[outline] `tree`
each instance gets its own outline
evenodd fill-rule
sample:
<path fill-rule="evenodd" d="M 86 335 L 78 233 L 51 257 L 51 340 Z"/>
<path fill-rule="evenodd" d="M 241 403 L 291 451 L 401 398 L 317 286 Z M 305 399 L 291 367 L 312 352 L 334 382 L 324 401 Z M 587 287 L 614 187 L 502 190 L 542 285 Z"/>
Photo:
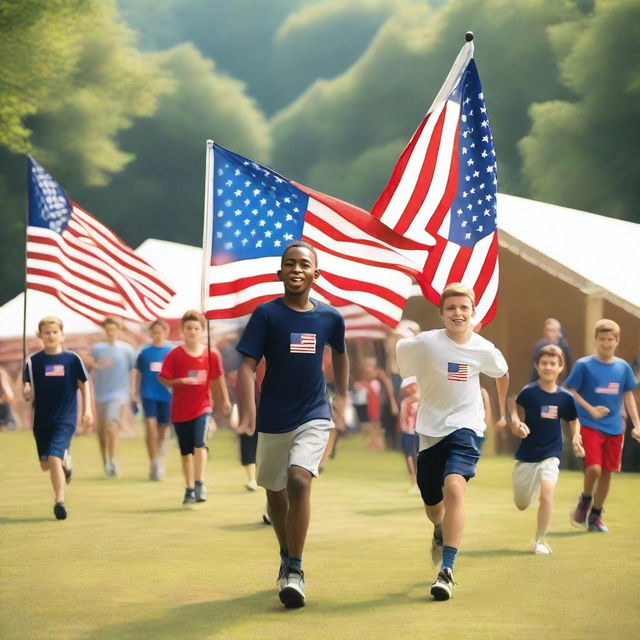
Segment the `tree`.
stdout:
<path fill-rule="evenodd" d="M 601 0 L 596 3 L 594 15 L 554 28 L 551 33 L 559 57 L 562 80 L 575 96 L 574 101 L 549 101 L 532 106 L 530 111 L 533 122 L 530 134 L 520 142 L 524 163 L 524 171 L 534 198 L 639 222 L 640 176 L 638 170 L 637 153 L 640 143 L 640 5 L 636 0 Z"/>

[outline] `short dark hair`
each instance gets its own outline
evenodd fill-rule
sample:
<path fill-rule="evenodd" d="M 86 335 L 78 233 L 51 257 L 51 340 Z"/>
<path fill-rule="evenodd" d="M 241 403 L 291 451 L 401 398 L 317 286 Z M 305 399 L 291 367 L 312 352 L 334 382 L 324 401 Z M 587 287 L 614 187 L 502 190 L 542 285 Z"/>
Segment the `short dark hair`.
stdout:
<path fill-rule="evenodd" d="M 149 331 L 153 330 L 153 328 L 157 326 L 161 327 L 164 331 L 169 332 L 170 328 L 168 324 L 165 320 L 159 318 L 155 320 L 149 325 Z"/>
<path fill-rule="evenodd" d="M 289 243 L 285 248 L 282 254 L 281 259 L 281 264 L 283 263 L 286 255 L 289 250 L 297 247 L 304 248 L 310 251 L 314 257 L 316 268 L 318 265 L 318 256 L 315 248 L 309 243 L 305 241 L 301 240 L 296 240 Z"/>
<path fill-rule="evenodd" d="M 187 310 L 183 315 L 181 319 L 181 326 L 184 326 L 185 323 L 189 321 L 195 321 L 199 323 L 203 329 L 206 327 L 206 323 L 204 315 L 200 312 L 196 310 Z"/>
<path fill-rule="evenodd" d="M 105 328 L 109 324 L 113 324 L 117 326 L 120 330 L 124 327 L 122 321 L 119 317 L 112 315 L 107 315 L 103 320 L 100 327 Z"/>

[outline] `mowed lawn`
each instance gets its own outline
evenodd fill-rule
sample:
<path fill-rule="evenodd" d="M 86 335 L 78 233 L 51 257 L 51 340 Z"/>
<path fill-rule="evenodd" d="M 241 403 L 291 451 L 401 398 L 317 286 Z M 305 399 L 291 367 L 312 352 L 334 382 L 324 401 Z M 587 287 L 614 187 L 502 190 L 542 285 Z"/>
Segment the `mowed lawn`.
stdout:
<path fill-rule="evenodd" d="M 209 501 L 191 510 L 183 509 L 178 453 L 172 441 L 168 458 L 168 477 L 159 484 L 145 480 L 147 467 L 142 439 L 124 439 L 120 450 L 121 477 L 114 479 L 103 476 L 94 437 L 76 437 L 73 447 L 75 474 L 67 495 L 68 520 L 54 521 L 47 475 L 38 470 L 31 433 L 0 433 L 1 638 L 8 639 L 64 639 L 103 640 L 172 638 L 194 640 L 209 638 L 258 639 L 390 638 L 495 639 L 557 638 L 565 640 L 605 636 L 619 640 L 640 637 L 640 476 L 628 474 L 616 476 L 606 516 L 610 534 L 590 534 L 572 529 L 567 516 L 580 487 L 580 473 L 562 471 L 556 497 L 551 556 L 535 556 L 528 550 L 534 531 L 535 509 L 520 513 L 512 505 L 510 479 L 512 461 L 505 457 L 484 457 L 467 494 L 467 524 L 463 546 L 457 562 L 454 598 L 447 602 L 431 602 L 427 587 L 435 576 L 427 552 L 431 532 L 417 496 L 408 494 L 403 458 L 398 452 L 367 452 L 359 435 L 341 441 L 338 454 L 314 486 L 312 519 L 304 562 L 307 579 L 307 608 L 288 611 L 281 608 L 275 589 L 278 560 L 274 533 L 261 522 L 265 494 L 246 492 L 234 434 L 224 431 L 214 434 L 208 475 Z"/>

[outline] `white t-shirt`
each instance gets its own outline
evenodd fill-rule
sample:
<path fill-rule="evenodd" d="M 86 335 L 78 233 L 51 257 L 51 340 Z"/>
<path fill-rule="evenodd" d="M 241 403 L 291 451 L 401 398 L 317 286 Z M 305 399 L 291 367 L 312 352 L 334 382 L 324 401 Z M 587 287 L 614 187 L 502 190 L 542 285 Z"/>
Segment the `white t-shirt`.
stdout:
<path fill-rule="evenodd" d="M 422 332 L 417 336 L 399 341 L 396 348 L 398 366 L 402 377 L 416 376 L 421 392 L 421 401 L 416 424 L 416 432 L 425 436 L 441 438 L 458 429 L 469 428 L 481 437 L 486 429 L 484 410 L 478 374 L 483 373 L 493 378 L 500 378 L 508 372 L 508 366 L 500 351 L 490 342 L 473 332 L 468 342 L 460 345 L 449 338 L 444 329 Z"/>

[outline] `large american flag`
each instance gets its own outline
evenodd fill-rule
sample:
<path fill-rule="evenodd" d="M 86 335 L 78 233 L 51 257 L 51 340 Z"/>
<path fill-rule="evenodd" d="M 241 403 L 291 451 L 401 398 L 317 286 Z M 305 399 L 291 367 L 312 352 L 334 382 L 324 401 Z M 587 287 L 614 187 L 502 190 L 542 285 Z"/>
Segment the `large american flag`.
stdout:
<path fill-rule="evenodd" d="M 28 159 L 29 215 L 27 234 L 27 289 L 39 290 L 54 296 L 71 309 L 97 323 L 101 322 L 106 315 L 115 315 L 131 321 L 147 321 L 158 317 L 175 293 L 165 282 L 164 278 L 109 229 L 69 199 L 56 181 L 30 155 Z"/>
<path fill-rule="evenodd" d="M 498 285 L 498 241 L 496 227 L 496 161 L 489 121 L 479 77 L 473 57 L 473 44 L 469 41 L 462 49 L 436 99 L 397 162 L 389 182 L 374 205 L 371 213 L 399 233 L 420 242 L 436 242 L 427 260 L 419 282 L 426 297 L 435 304 L 439 304 L 441 292 L 449 282 L 461 282 L 473 289 L 476 297 L 476 323 L 487 324 L 495 314 Z"/>
<path fill-rule="evenodd" d="M 258 304 L 283 294 L 282 284 L 276 276 L 283 250 L 289 242 L 301 239 L 313 245 L 318 254 L 318 265 L 321 275 L 313 286 L 313 295 L 336 305 L 355 304 L 390 326 L 395 326 L 401 318 L 402 310 L 411 292 L 412 278 L 419 278 L 430 247 L 397 234 L 364 210 L 296 183 L 263 166 L 215 144 L 209 144 L 209 174 L 207 188 L 212 191 L 205 205 L 205 255 L 211 258 L 205 269 L 204 308 L 208 318 L 238 318 L 250 313 Z"/>

